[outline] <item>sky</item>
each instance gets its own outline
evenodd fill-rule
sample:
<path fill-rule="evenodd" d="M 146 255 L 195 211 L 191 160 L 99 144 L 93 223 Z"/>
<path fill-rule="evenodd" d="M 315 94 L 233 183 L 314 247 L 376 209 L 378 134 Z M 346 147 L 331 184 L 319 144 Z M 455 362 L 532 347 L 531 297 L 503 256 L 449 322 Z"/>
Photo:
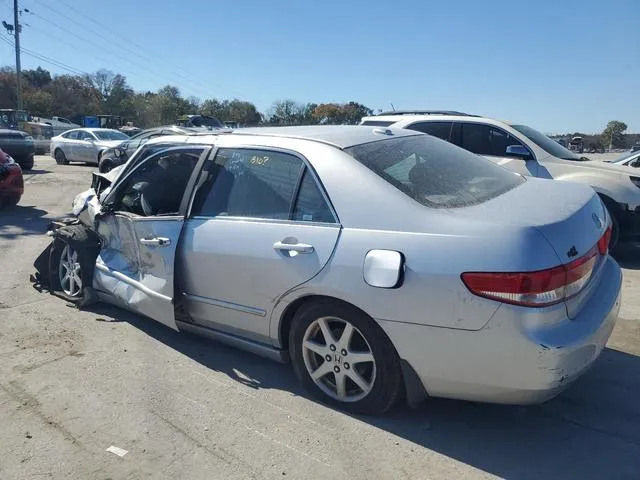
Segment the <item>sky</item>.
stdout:
<path fill-rule="evenodd" d="M 440 109 L 457 110 L 526 124 L 548 133 L 581 132 L 600 133 L 610 119 L 627 122 L 630 132 L 640 132 L 640 0 L 459 0 L 455 2 L 426 0 L 396 2 L 375 0 L 248 0 L 242 1 L 198 0 L 20 0 L 20 8 L 31 11 L 22 15 L 23 68 L 44 67 L 53 73 L 90 72 L 103 68 L 124 74 L 135 90 L 155 90 L 169 83 L 178 87 L 183 95 L 205 98 L 237 98 L 253 102 L 261 112 L 268 112 L 273 101 L 285 99 L 316 103 L 357 101 L 374 110 L 407 109 Z M 0 41 L 0 65 L 14 65 L 15 57 L 10 46 Z M 12 24 L 12 0 L 0 0 L 0 19 Z"/>

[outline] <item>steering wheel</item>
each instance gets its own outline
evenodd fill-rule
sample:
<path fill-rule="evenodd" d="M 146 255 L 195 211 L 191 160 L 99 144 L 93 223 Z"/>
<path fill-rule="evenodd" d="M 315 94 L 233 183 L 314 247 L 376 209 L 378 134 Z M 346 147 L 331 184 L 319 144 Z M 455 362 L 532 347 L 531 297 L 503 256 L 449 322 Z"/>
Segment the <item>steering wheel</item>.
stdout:
<path fill-rule="evenodd" d="M 153 216 L 155 213 L 153 208 L 146 198 L 144 194 L 145 193 L 141 193 L 139 198 L 140 200 L 140 205 L 146 217 L 147 216 Z"/>
<path fill-rule="evenodd" d="M 145 216 L 149 216 L 154 215 L 153 208 L 149 202 L 145 197 L 144 192 L 151 184 L 148 182 L 139 182 L 133 185 L 132 190 L 135 194 L 132 203 L 138 210 L 143 212 Z"/>

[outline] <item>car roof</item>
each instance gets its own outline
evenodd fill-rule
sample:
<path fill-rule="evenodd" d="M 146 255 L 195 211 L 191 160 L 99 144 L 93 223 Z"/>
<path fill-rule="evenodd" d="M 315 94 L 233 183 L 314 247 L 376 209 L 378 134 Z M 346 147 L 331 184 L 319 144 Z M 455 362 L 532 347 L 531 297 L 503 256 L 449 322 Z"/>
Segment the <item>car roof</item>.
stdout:
<path fill-rule="evenodd" d="M 93 132 L 110 131 L 114 131 L 119 132 L 119 130 L 110 128 L 80 128 L 75 130 L 84 130 Z"/>
<path fill-rule="evenodd" d="M 400 129 L 365 126 L 345 125 L 319 126 L 270 127 L 264 127 L 244 128 L 235 130 L 230 134 L 235 135 L 264 136 L 309 140 L 332 145 L 342 149 L 357 145 L 386 139 L 392 136 L 397 137 L 417 135 L 417 132 Z"/>
<path fill-rule="evenodd" d="M 424 135 L 416 131 L 393 128 L 383 128 L 367 126 L 319 126 L 266 127 L 241 128 L 236 130 L 212 132 L 210 131 L 182 136 L 165 136 L 152 139 L 146 144 L 170 142 L 174 141 L 182 143 L 189 142 L 189 138 L 195 139 L 191 142 L 210 144 L 214 143 L 218 136 L 253 137 L 257 138 L 266 137 L 313 141 L 330 145 L 342 149 L 357 145 L 383 140 L 393 137 L 402 137 Z"/>
<path fill-rule="evenodd" d="M 361 119 L 362 122 L 369 121 L 378 121 L 391 122 L 390 127 L 397 123 L 401 123 L 405 125 L 423 121 L 430 122 L 438 121 L 484 123 L 494 125 L 512 125 L 512 122 L 477 115 L 461 114 L 454 112 L 448 113 L 431 113 L 427 114 L 417 113 L 378 115 L 366 116 Z"/>

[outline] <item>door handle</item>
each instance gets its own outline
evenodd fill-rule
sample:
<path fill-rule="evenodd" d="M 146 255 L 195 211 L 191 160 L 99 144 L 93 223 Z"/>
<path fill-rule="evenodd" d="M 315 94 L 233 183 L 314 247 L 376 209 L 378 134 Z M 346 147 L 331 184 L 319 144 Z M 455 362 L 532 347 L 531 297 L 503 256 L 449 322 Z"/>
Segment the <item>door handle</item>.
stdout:
<path fill-rule="evenodd" d="M 290 244 L 279 241 L 273 244 L 273 248 L 276 250 L 285 251 L 296 252 L 302 254 L 308 254 L 314 252 L 314 247 L 311 245 L 300 243 L 294 243 Z"/>
<path fill-rule="evenodd" d="M 163 237 L 157 237 L 153 238 L 144 238 L 140 239 L 140 244 L 145 245 L 162 246 L 162 247 L 171 245 L 171 239 Z"/>

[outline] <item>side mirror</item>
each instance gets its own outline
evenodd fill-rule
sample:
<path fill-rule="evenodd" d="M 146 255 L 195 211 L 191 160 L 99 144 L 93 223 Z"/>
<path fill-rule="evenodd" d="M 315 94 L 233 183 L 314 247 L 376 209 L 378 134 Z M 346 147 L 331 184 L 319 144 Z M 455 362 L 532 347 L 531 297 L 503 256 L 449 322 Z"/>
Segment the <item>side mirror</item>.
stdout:
<path fill-rule="evenodd" d="M 510 156 L 520 158 L 527 160 L 527 159 L 531 159 L 531 154 L 528 149 L 520 145 L 511 145 L 506 147 L 506 156 Z"/>

